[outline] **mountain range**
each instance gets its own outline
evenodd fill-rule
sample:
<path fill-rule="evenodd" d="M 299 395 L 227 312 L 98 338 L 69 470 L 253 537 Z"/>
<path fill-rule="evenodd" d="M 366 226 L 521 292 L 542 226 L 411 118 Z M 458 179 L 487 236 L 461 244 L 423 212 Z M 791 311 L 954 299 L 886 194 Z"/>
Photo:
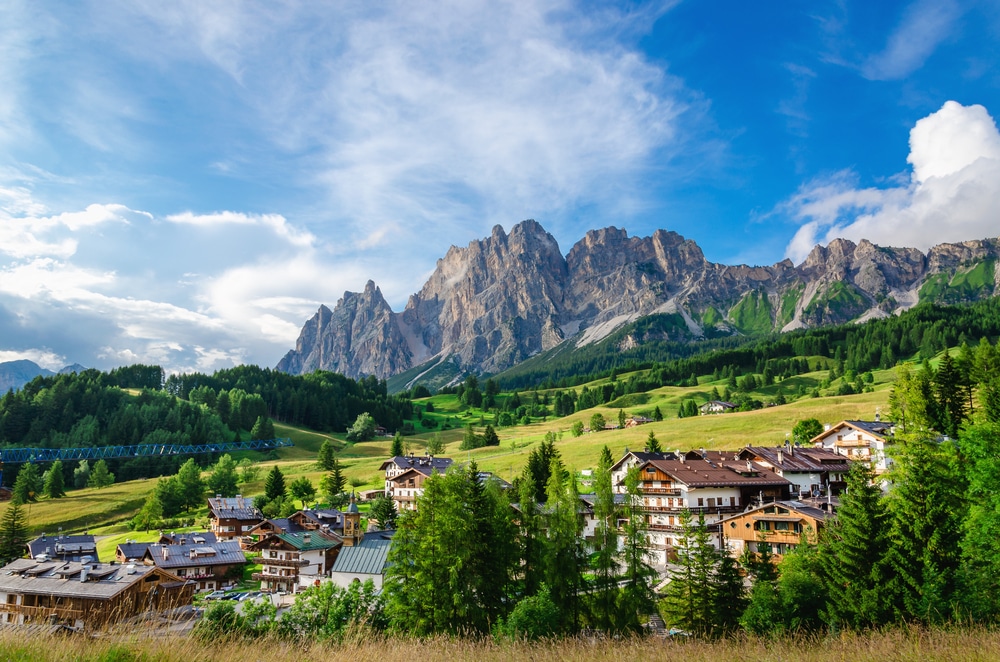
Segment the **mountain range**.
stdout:
<path fill-rule="evenodd" d="M 995 238 L 937 245 L 925 253 L 917 249 L 880 247 L 864 239 L 857 243 L 842 238 L 816 248 L 797 266 L 787 259 L 770 266 L 724 265 L 708 261 L 697 244 L 672 231 L 658 230 L 650 237 L 631 237 L 616 227 L 590 231 L 563 256 L 555 239 L 535 220 L 525 220 L 506 232 L 497 225 L 489 237 L 471 242 L 464 248 L 452 246 L 422 288 L 410 297 L 402 313 L 392 311 L 375 282 L 369 280 L 362 292 L 345 292 L 332 310 L 324 305 L 304 325 L 295 346 L 277 365 L 278 370 L 300 375 L 320 368 L 356 378 L 372 375 L 385 379 L 405 373 L 407 383 L 428 383 L 469 373 L 496 374 L 533 356 L 568 342 L 577 348 L 600 341 L 625 325 L 652 314 L 669 316 L 674 323 L 660 326 L 660 339 L 693 340 L 735 334 L 753 335 L 884 317 L 926 301 L 948 304 L 969 302 L 997 295 L 1000 240 Z"/>
<path fill-rule="evenodd" d="M 17 390 L 37 376 L 52 376 L 56 373 L 41 367 L 32 361 L 24 359 L 5 362 L 0 362 L 0 393 L 6 393 L 9 389 Z M 73 372 L 81 372 L 86 369 L 78 363 L 62 368 L 58 374 Z"/>

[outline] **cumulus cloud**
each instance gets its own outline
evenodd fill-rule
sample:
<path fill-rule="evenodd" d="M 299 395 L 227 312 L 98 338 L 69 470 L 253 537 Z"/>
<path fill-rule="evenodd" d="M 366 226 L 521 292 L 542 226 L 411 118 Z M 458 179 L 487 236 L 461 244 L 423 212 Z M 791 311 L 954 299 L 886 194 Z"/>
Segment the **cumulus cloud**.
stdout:
<path fill-rule="evenodd" d="M 925 250 L 939 243 L 999 236 L 996 209 L 1000 206 L 1000 132 L 985 107 L 978 105 L 964 106 L 954 101 L 947 101 L 940 110 L 918 121 L 911 131 L 908 163 L 913 167 L 909 181 L 885 188 L 858 188 L 856 176 L 845 171 L 808 184 L 782 206 L 782 210 L 803 224 L 786 249 L 786 254 L 795 261 L 801 261 L 815 244 L 841 237 L 856 241 L 864 238 L 881 245 L 916 247 Z"/>

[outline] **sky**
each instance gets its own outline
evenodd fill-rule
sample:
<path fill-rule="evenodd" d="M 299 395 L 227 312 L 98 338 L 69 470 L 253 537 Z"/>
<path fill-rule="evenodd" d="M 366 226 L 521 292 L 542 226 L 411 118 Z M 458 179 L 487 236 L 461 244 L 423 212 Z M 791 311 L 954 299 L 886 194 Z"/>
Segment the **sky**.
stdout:
<path fill-rule="evenodd" d="M 141 0 L 7 1 L 0 3 L 0 361 L 28 358 L 51 370 L 73 363 L 104 369 L 137 362 L 161 364 L 168 372 L 210 371 L 244 363 L 273 367 L 294 344 L 303 323 L 318 309 L 373 280 L 398 312 L 448 250 L 533 217 L 554 235 L 565 254 L 589 230 L 613 225 L 641 237 L 663 227 L 698 242 L 709 260 L 727 264 L 800 263 L 813 247 L 839 237 L 917 248 L 1000 235 L 1000 4 L 994 0 L 622 2 L 556 0 L 366 1 Z"/>

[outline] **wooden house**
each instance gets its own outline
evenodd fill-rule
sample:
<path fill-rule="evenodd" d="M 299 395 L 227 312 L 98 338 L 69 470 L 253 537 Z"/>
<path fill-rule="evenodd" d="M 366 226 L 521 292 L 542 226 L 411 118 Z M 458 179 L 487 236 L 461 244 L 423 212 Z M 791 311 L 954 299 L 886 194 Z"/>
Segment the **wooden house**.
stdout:
<path fill-rule="evenodd" d="M 0 622 L 17 624 L 34 623 L 61 623 L 80 628 L 94 629 L 150 611 L 170 609 L 191 603 L 194 584 L 155 566 L 88 563 L 18 559 L 0 569 Z"/>
<path fill-rule="evenodd" d="M 50 535 L 44 534 L 27 543 L 28 557 L 33 558 L 43 558 L 47 560 L 75 561 L 79 562 L 88 560 L 99 562 L 95 537 L 91 534 L 73 535 Z"/>
<path fill-rule="evenodd" d="M 200 543 L 192 539 L 181 538 L 179 544 L 149 544 L 140 561 L 145 565 L 152 565 L 172 573 L 183 579 L 191 580 L 196 583 L 195 591 L 215 590 L 221 588 L 226 580 L 234 572 L 240 574 L 248 561 L 238 541 L 225 541 L 209 544 L 202 539 Z"/>
<path fill-rule="evenodd" d="M 748 550 L 752 553 L 759 553 L 765 546 L 776 564 L 783 556 L 804 542 L 815 543 L 820 530 L 834 514 L 829 511 L 798 501 L 776 501 L 754 507 L 736 515 L 723 519 L 720 523 L 721 532 L 724 537 L 729 553 L 738 557 Z"/>
<path fill-rule="evenodd" d="M 393 497 L 394 479 L 410 469 L 414 469 L 429 476 L 434 471 L 444 474 L 453 463 L 451 458 L 427 456 L 422 457 L 409 455 L 410 456 L 395 456 L 382 463 L 379 469 L 385 472 L 385 492 L 387 496 Z"/>
<path fill-rule="evenodd" d="M 262 513 L 253 504 L 252 500 L 238 495 L 233 498 L 226 498 L 218 496 L 208 499 L 210 530 L 221 541 L 239 540 L 248 534 L 250 530 L 264 519 Z"/>
<path fill-rule="evenodd" d="M 321 530 L 271 534 L 249 545 L 249 550 L 257 554 L 250 561 L 263 565 L 261 571 L 253 574 L 253 580 L 261 582 L 261 591 L 295 593 L 317 583 L 327 576 L 344 541 L 342 537 L 332 532 Z"/>

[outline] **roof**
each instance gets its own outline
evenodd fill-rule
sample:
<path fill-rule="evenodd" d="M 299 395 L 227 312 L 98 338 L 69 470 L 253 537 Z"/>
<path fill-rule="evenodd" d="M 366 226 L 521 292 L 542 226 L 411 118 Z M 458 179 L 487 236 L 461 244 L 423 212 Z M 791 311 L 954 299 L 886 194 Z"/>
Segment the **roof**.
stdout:
<path fill-rule="evenodd" d="M 53 562 L 39 563 L 30 559 L 18 559 L 0 569 L 0 592 L 10 593 L 47 595 L 65 597 L 84 597 L 101 600 L 107 600 L 113 598 L 130 586 L 141 581 L 151 573 L 156 573 L 170 581 L 180 581 L 179 577 L 151 566 L 89 563 L 85 565 L 77 562 Z M 87 571 L 87 581 L 79 581 L 85 566 Z"/>
<path fill-rule="evenodd" d="M 883 440 L 883 441 L 892 435 L 895 424 L 891 422 L 883 421 L 844 420 L 837 424 L 832 426 L 810 440 L 810 443 L 817 443 L 834 431 L 840 428 L 849 427 L 862 431 Z"/>
<path fill-rule="evenodd" d="M 653 459 L 676 459 L 676 454 L 672 452 L 653 453 L 641 451 L 626 451 L 622 458 L 613 465 L 611 471 L 617 471 L 618 467 L 631 457 L 637 460 L 641 464 Z"/>
<path fill-rule="evenodd" d="M 172 545 L 150 544 L 142 560 L 150 559 L 157 567 L 166 568 L 172 568 L 189 567 L 195 565 L 201 566 L 241 564 L 246 562 L 246 558 L 238 542 L 218 542 L 210 546 L 194 543 Z"/>
<path fill-rule="evenodd" d="M 416 456 L 394 456 L 380 465 L 380 470 L 385 471 L 390 465 L 394 465 L 400 469 L 404 469 L 415 468 L 426 475 L 430 475 L 435 468 L 439 473 L 443 473 L 455 462 L 450 458 L 427 456 L 422 457 Z"/>
<path fill-rule="evenodd" d="M 158 542 L 162 544 L 181 544 L 181 541 L 203 544 L 213 544 L 217 542 L 216 533 L 209 531 L 202 532 L 162 533 Z"/>
<path fill-rule="evenodd" d="M 120 543 L 117 547 L 117 552 L 116 556 L 120 556 L 125 559 L 142 559 L 151 543 L 147 542 L 142 542 L 128 541 L 124 543 Z"/>
<path fill-rule="evenodd" d="M 367 534 L 356 546 L 343 548 L 339 553 L 331 569 L 331 573 L 365 574 L 382 575 L 387 564 L 387 558 L 391 545 L 392 530 L 376 534 Z"/>
<path fill-rule="evenodd" d="M 784 472 L 797 473 L 847 472 L 850 467 L 849 461 L 842 455 L 825 449 L 809 447 L 758 447 L 748 446 L 739 452 L 740 459 L 750 459 L 763 461 Z"/>
<path fill-rule="evenodd" d="M 342 538 L 338 535 L 328 532 L 316 530 L 291 533 L 283 533 L 273 534 L 255 544 L 254 548 L 264 548 L 264 543 L 274 539 L 280 540 L 295 549 L 301 551 L 306 551 L 332 549 L 343 543 Z"/>
<path fill-rule="evenodd" d="M 301 514 L 301 516 L 319 525 L 327 524 L 332 528 L 337 528 L 342 527 L 343 519 L 343 513 L 337 509 L 302 509 L 290 517 Z"/>
<path fill-rule="evenodd" d="M 691 487 L 731 487 L 754 486 L 790 486 L 790 482 L 762 466 L 749 462 L 718 462 L 699 460 L 652 460 L 643 464 L 642 467 L 652 466 L 670 476 L 673 480 Z"/>
<path fill-rule="evenodd" d="M 208 507 L 210 512 L 210 516 L 217 519 L 255 520 L 259 521 L 263 519 L 261 511 L 254 506 L 252 500 L 241 496 L 232 498 L 216 497 L 208 498 Z"/>
<path fill-rule="evenodd" d="M 762 519 L 770 521 L 786 521 L 790 518 L 774 515 L 763 514 L 755 515 L 765 509 L 776 506 L 784 508 L 793 513 L 810 517 L 819 522 L 825 522 L 833 517 L 832 513 L 796 500 L 780 500 L 766 503 L 755 507 L 749 508 L 741 513 L 720 520 L 720 524 L 751 515 L 756 519 Z"/>
<path fill-rule="evenodd" d="M 46 554 L 53 558 L 58 558 L 65 560 L 80 561 L 83 556 L 90 556 L 94 561 L 98 560 L 95 537 L 91 534 L 75 535 L 65 535 L 59 534 L 55 536 L 43 534 L 37 538 L 27 543 L 29 555 L 33 558 L 41 554 Z"/>
<path fill-rule="evenodd" d="M 736 404 L 726 401 L 712 400 L 705 403 L 698 408 L 701 409 L 708 408 L 714 405 L 719 407 L 726 408 L 736 408 Z"/>

